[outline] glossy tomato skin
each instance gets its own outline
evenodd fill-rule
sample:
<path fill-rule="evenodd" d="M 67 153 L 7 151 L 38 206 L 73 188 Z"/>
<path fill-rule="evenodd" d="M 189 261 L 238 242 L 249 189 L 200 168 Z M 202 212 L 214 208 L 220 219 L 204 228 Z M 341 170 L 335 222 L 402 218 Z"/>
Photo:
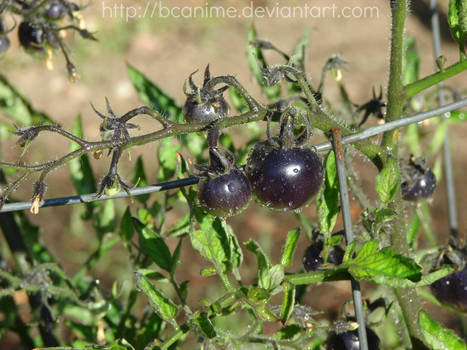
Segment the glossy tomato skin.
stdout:
<path fill-rule="evenodd" d="M 227 103 L 225 99 L 221 96 L 215 97 L 203 102 L 200 102 L 195 98 L 191 96 L 187 98 L 187 99 L 183 107 L 183 113 L 184 117 L 187 122 L 211 122 L 224 117 L 227 115 L 229 108 Z"/>
<path fill-rule="evenodd" d="M 19 24 L 18 30 L 18 38 L 20 43 L 23 48 L 28 50 L 35 51 L 43 51 L 43 47 L 44 31 L 40 27 L 30 22 L 24 21 Z"/>
<path fill-rule="evenodd" d="M 317 154 L 308 148 L 283 148 L 275 149 L 266 141 L 257 144 L 252 151 L 247 162 L 246 172 L 252 186 L 253 192 L 258 200 L 263 204 L 271 208 L 288 210 L 289 209 L 297 209 L 307 204 L 318 191 L 322 183 L 323 174 L 323 170 L 321 162 Z"/>
<path fill-rule="evenodd" d="M 202 179 L 198 186 L 198 198 L 199 202 L 210 214 L 221 217 L 228 217 L 237 214 L 241 211 L 246 208 L 251 198 L 251 189 L 249 181 L 243 172 L 237 168 L 233 168 L 230 172 L 211 178 Z"/>
<path fill-rule="evenodd" d="M 326 343 L 327 345 L 326 350 L 359 350 L 359 346 L 358 331 L 356 330 L 339 333 L 331 332 L 329 335 Z M 372 350 L 379 350 L 379 345 L 380 341 L 378 337 L 374 331 L 367 327 L 366 329 L 368 344 L 368 348 Z"/>
<path fill-rule="evenodd" d="M 412 181 L 407 181 L 403 182 L 401 186 L 402 196 L 404 200 L 411 201 L 415 201 L 423 198 L 427 198 L 431 196 L 434 192 L 436 188 L 436 178 L 434 174 L 430 168 L 425 173 L 418 176 Z"/>
<path fill-rule="evenodd" d="M 324 262 L 324 260 L 321 256 L 321 252 L 323 248 L 323 242 L 316 242 L 308 247 L 305 252 L 303 259 L 303 263 L 305 271 L 314 271 L 318 269 Z M 344 250 L 339 246 L 333 246 L 330 250 L 328 260 L 328 262 L 334 265 L 339 265 L 343 262 Z"/>
<path fill-rule="evenodd" d="M 67 9 L 66 8 L 61 2 L 52 2 L 49 6 L 45 12 L 46 17 L 50 19 L 55 20 L 63 18 L 66 14 Z"/>
<path fill-rule="evenodd" d="M 322 250 L 323 246 L 322 242 L 317 242 L 317 243 L 310 245 L 306 250 L 303 259 L 303 263 L 305 271 L 309 272 L 310 271 L 314 271 L 318 269 L 323 263 L 324 261 L 320 254 Z"/>
<path fill-rule="evenodd" d="M 435 297 L 443 303 L 454 306 L 464 311 L 467 311 L 467 265 L 463 270 L 454 272 L 438 280 L 431 284 L 430 288 Z"/>

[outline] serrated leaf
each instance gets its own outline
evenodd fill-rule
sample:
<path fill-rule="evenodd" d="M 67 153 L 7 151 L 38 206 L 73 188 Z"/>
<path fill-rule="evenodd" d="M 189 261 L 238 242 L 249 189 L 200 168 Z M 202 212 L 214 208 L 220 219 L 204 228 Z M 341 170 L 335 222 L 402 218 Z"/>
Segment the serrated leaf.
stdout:
<path fill-rule="evenodd" d="M 445 328 L 432 319 L 428 313 L 422 310 L 421 310 L 419 314 L 419 323 L 424 339 L 431 349 L 442 350 L 463 350 L 467 349 L 467 344 L 461 340 L 455 333 L 450 330 Z"/>
<path fill-rule="evenodd" d="M 391 248 L 387 247 L 380 250 L 378 241 L 370 241 L 365 243 L 355 258 L 351 259 L 345 263 L 345 267 L 347 267 L 350 274 L 357 280 L 369 280 L 381 284 L 389 284 L 393 285 L 399 280 L 407 279 L 413 282 L 417 282 L 421 280 L 421 267 L 412 260 L 396 253 Z"/>
<path fill-rule="evenodd" d="M 144 166 L 142 156 L 139 156 L 134 167 L 133 173 L 132 176 L 131 181 L 133 184 L 137 184 L 137 187 L 143 187 L 148 185 L 148 183 L 146 175 L 144 170 Z M 138 201 L 144 204 L 149 198 L 150 194 L 146 194 L 144 195 L 140 195 L 135 197 Z"/>
<path fill-rule="evenodd" d="M 87 154 L 85 154 L 68 162 L 70 170 L 70 175 L 74 186 L 78 194 L 82 194 L 95 193 L 97 190 L 94 176 L 92 168 Z M 72 134 L 80 138 L 83 138 L 83 133 L 81 116 L 79 114 L 73 124 L 71 131 Z M 87 211 L 85 218 L 91 217 L 93 209 L 99 204 L 95 203 L 85 203 Z M 71 141 L 69 149 L 72 152 L 79 149 L 80 145 Z"/>
<path fill-rule="evenodd" d="M 324 187 L 318 198 L 318 215 L 320 232 L 327 234 L 331 233 L 336 223 L 339 212 L 339 188 L 335 158 L 334 152 L 330 151 L 326 157 L 325 164 L 325 176 Z"/>
<path fill-rule="evenodd" d="M 399 168 L 396 161 L 391 157 L 389 157 L 386 162 L 385 166 L 381 171 L 376 177 L 376 190 L 378 194 L 381 201 L 385 203 L 389 202 L 394 196 L 400 184 L 400 175 Z"/>
<path fill-rule="evenodd" d="M 163 90 L 150 80 L 141 72 L 128 63 L 127 69 L 130 79 L 134 86 L 141 100 L 146 104 L 171 120 L 178 122 L 183 121 L 182 110 L 175 100 L 166 93 Z"/>
<path fill-rule="evenodd" d="M 403 46 L 403 61 L 402 65 L 403 73 L 402 78 L 404 86 L 418 80 L 419 74 L 419 70 L 420 60 L 419 55 L 417 51 L 415 37 L 408 35 L 404 37 Z"/>
<path fill-rule="evenodd" d="M 291 265 L 300 234 L 300 230 L 296 228 L 288 232 L 287 236 L 286 241 L 282 249 L 281 262 L 281 263 L 284 267 L 288 267 Z"/>
<path fill-rule="evenodd" d="M 262 90 L 271 102 L 275 102 L 279 98 L 281 93 L 281 89 L 279 85 L 269 87 L 265 85 L 265 81 L 262 70 L 263 69 L 267 68 L 267 64 L 261 50 L 254 45 L 249 44 L 253 42 L 257 41 L 257 33 L 255 28 L 252 24 L 248 32 L 247 41 L 247 58 L 250 69 L 253 75 L 260 86 Z"/>
<path fill-rule="evenodd" d="M 148 227 L 142 224 L 138 219 L 132 218 L 133 225 L 139 235 L 140 247 L 151 257 L 152 261 L 165 270 L 170 272 L 172 261 L 172 257 L 169 249 L 163 239 L 159 234 L 152 230 Z"/>
<path fill-rule="evenodd" d="M 0 110 L 9 118 L 21 126 L 40 125 L 47 123 L 48 124 L 56 124 L 53 120 L 45 114 L 34 109 L 26 97 L 12 84 L 8 80 L 3 74 L 0 74 Z"/>
<path fill-rule="evenodd" d="M 213 325 L 208 317 L 207 313 L 205 312 L 198 312 L 193 316 L 193 321 L 195 324 L 202 332 L 206 337 L 210 339 L 215 337 L 217 335 Z"/>
<path fill-rule="evenodd" d="M 175 318 L 178 312 L 177 306 L 168 298 L 164 295 L 152 285 L 148 279 L 138 272 L 136 274 L 136 282 L 137 286 L 145 295 L 148 299 L 154 311 L 163 319 L 167 322 L 171 324 L 175 327 L 177 327 L 176 323 Z"/>
<path fill-rule="evenodd" d="M 193 248 L 199 252 L 204 258 L 212 262 L 216 268 L 218 272 L 224 274 L 226 271 L 226 262 L 230 261 L 230 241 L 221 221 L 219 218 L 214 218 L 205 212 L 200 208 L 197 207 L 193 209 L 196 218 L 201 228 L 189 234 Z"/>
<path fill-rule="evenodd" d="M 294 285 L 287 281 L 283 283 L 283 300 L 280 315 L 280 317 L 282 324 L 286 324 L 293 311 L 294 306 L 295 302 L 295 294 L 296 290 Z"/>

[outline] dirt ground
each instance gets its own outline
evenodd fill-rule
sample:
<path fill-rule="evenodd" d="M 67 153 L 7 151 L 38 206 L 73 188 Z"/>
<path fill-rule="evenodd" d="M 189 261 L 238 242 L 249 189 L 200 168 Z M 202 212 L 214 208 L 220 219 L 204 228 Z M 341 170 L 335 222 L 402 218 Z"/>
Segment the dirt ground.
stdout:
<path fill-rule="evenodd" d="M 0 62 L 0 69 L 29 97 L 36 108 L 44 111 L 68 130 L 79 113 L 83 117 L 85 137 L 97 139 L 100 119 L 91 111 L 90 102 L 102 111 L 105 106 L 104 98 L 108 97 L 115 111 L 120 115 L 141 104 L 127 77 L 125 61 L 137 67 L 178 101 L 183 102 L 182 84 L 189 74 L 209 63 L 214 75 L 232 74 L 260 99 L 261 95 L 250 74 L 245 56 L 246 34 L 252 19 L 185 19 L 137 18 L 126 21 L 121 16 L 103 17 L 103 5 L 121 4 L 116 0 L 94 1 L 84 13 L 90 30 L 95 31 L 100 42 L 84 42 L 76 37 L 72 44 L 72 59 L 76 62 L 82 79 L 74 84 L 68 83 L 62 57 L 55 57 L 55 71 L 47 72 L 44 64 L 25 55 L 15 42 L 5 59 Z M 312 28 L 310 52 L 306 63 L 313 82 L 318 81 L 322 65 L 332 54 L 341 53 L 343 58 L 350 63 L 344 74 L 344 80 L 352 101 L 362 103 L 370 99 L 372 87 L 387 86 L 390 21 L 388 2 L 364 0 L 336 0 L 337 6 L 376 6 L 380 15 L 376 18 L 317 18 L 313 19 L 291 18 L 256 19 L 254 23 L 261 38 L 270 40 L 279 48 L 289 51 L 306 29 Z M 37 224 L 45 224 L 42 239 L 70 273 L 77 270 L 96 242 L 92 239 L 83 239 L 79 232 L 69 235 L 70 217 L 74 216 L 72 207 L 42 209 L 40 214 L 30 219 Z M 265 209 L 253 204 L 249 209 L 231 221 L 242 242 L 251 237 L 260 240 L 275 258 L 286 232 L 298 224 L 290 213 L 275 213 L 270 216 Z M 467 185 L 464 177 L 467 172 L 466 142 L 467 123 L 457 125 L 449 129 L 453 156 L 460 234 L 465 237 L 467 228 Z M 335 316 L 336 310 L 350 296 L 348 284 L 340 283 L 315 287 L 306 300 L 311 306 Z M 421 58 L 420 73 L 423 77 L 434 72 L 431 31 L 412 13 L 407 22 L 407 34 L 415 36 Z M 430 207 L 434 215 L 433 229 L 445 243 L 448 231 L 446 198 L 443 179 Z M 73 194 L 68 170 L 65 166 L 49 176 L 47 198 Z M 50 137 L 40 141 L 41 146 L 34 148 L 31 159 L 35 162 L 54 158 L 69 146 L 66 142 Z M 139 154 L 143 155 L 151 183 L 155 183 L 155 145 L 151 144 L 134 150 L 133 159 Z M 358 162 L 358 167 L 363 168 L 362 183 L 372 192 L 374 171 L 368 163 Z M 442 51 L 449 65 L 456 61 L 458 53 L 453 41 L 444 40 Z M 202 280 L 198 272 L 203 263 L 199 258 L 184 272 L 194 285 Z M 448 85 L 461 90 L 467 89 L 467 73 L 447 81 Z M 3 151 L 5 158 L 13 161 L 21 151 L 10 144 Z M 97 175 L 102 177 L 108 164 L 108 158 L 93 162 Z M 325 92 L 326 98 L 333 101 L 339 98 L 337 90 L 331 82 Z M 99 266 L 95 272 L 97 277 L 109 282 L 114 279 L 102 273 L 110 266 Z M 126 162 L 120 166 L 123 176 L 131 174 L 133 163 Z M 16 192 L 16 197 L 23 200 L 30 199 L 30 188 Z M 196 1 L 170 1 L 172 6 L 205 3 Z M 126 259 L 122 258 L 112 274 L 125 270 Z M 157 128 L 152 122 L 143 122 L 143 132 Z M 144 7 L 147 3 L 140 1 L 127 1 L 122 4 Z M 314 218 L 316 208 L 312 205 L 303 212 Z M 314 0 L 312 6 L 326 6 L 330 1 Z M 247 2 L 230 0 L 221 2 L 226 6 Z M 280 63 L 280 56 L 267 55 L 272 63 Z M 277 1 L 255 1 L 256 5 L 265 4 L 274 5 Z M 311 140 L 317 143 L 324 139 L 321 135 Z M 246 262 L 254 265 L 254 260 L 250 256 Z M 286 4 L 302 4 L 296 0 Z M 121 278 L 130 276 L 128 270 Z M 72 250 L 77 253 L 72 256 L 68 255 Z M 298 258 L 294 268 L 299 268 Z M 353 216 L 359 216 L 356 208 Z M 123 207 L 128 202 L 121 201 Z M 233 133 L 240 134 L 236 128 Z"/>

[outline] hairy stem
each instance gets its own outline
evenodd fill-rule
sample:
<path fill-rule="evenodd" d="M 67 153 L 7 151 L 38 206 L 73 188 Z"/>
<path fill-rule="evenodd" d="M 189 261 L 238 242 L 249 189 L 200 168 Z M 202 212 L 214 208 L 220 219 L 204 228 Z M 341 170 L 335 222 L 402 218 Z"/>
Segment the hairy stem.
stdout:
<path fill-rule="evenodd" d="M 401 119 L 404 103 L 404 89 L 402 81 L 402 68 L 403 46 L 404 25 L 407 14 L 407 0 L 391 0 L 392 22 L 391 50 L 390 57 L 390 72 L 388 88 L 388 104 L 387 108 L 386 123 Z M 403 314 L 404 320 L 412 340 L 411 348 L 415 344 L 414 340 L 421 340 L 421 333 L 418 324 L 418 315 L 421 305 L 414 288 L 395 288 L 395 294 Z M 403 213 L 405 209 L 399 187 L 399 189 L 394 198 L 389 204 L 390 209 L 397 213 L 396 218 L 392 225 L 391 244 L 396 253 L 409 256 L 408 244 L 407 243 L 405 217 Z M 384 132 L 382 142 L 382 146 L 390 152 L 389 156 L 394 157 L 398 160 L 398 129 Z"/>

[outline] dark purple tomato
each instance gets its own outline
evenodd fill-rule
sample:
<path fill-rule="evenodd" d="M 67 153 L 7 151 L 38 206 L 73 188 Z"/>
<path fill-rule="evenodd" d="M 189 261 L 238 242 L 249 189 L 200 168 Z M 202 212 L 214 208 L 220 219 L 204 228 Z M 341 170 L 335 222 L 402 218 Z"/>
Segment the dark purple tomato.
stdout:
<path fill-rule="evenodd" d="M 0 55 L 6 52 L 10 46 L 10 40 L 5 36 L 0 36 Z"/>
<path fill-rule="evenodd" d="M 422 198 L 426 198 L 432 195 L 436 188 L 436 179 L 434 174 L 430 168 L 426 172 L 417 176 L 411 181 L 407 181 L 403 182 L 401 186 L 402 196 L 404 200 L 411 201 L 415 201 Z"/>
<path fill-rule="evenodd" d="M 210 214 L 221 217 L 226 217 L 234 215 L 245 209 L 251 198 L 251 189 L 249 181 L 243 172 L 238 169 L 234 168 L 229 172 L 213 178 L 202 179 L 198 186 L 198 198 L 200 203 Z"/>
<path fill-rule="evenodd" d="M 252 185 L 253 192 L 258 200 L 263 204 L 269 207 L 277 209 L 297 209 L 307 204 L 318 191 L 321 185 L 323 176 L 323 170 L 321 162 L 317 154 L 307 148 L 288 148 L 272 149 L 268 141 L 259 143 L 255 146 L 248 159 L 246 169 L 247 175 Z"/>
<path fill-rule="evenodd" d="M 340 246 L 333 246 L 330 251 L 329 254 L 328 261 L 333 264 L 335 265 L 339 265 L 342 263 L 345 252 Z"/>
<path fill-rule="evenodd" d="M 430 287 L 432 292 L 436 297 L 437 299 L 446 304 L 455 306 L 463 311 L 467 311 L 467 265 L 463 270 L 452 273 L 432 283 Z"/>
<path fill-rule="evenodd" d="M 307 248 L 304 255 L 303 260 L 304 269 L 308 272 L 317 270 L 324 262 L 324 260 L 321 256 L 321 252 L 323 248 L 323 242 L 316 242 Z M 342 262 L 344 254 L 344 250 L 339 246 L 332 246 L 329 253 L 328 262 L 334 265 L 340 265 Z"/>
<path fill-rule="evenodd" d="M 194 96 L 189 96 L 186 101 L 183 107 L 183 113 L 184 117 L 187 122 L 210 122 L 226 116 L 228 112 L 229 108 L 227 103 L 223 97 L 221 96 L 214 97 L 206 101 L 198 101 Z"/>
<path fill-rule="evenodd" d="M 25 49 L 33 51 L 42 51 L 45 49 L 43 48 L 44 32 L 41 27 L 31 23 L 32 22 L 23 21 L 25 22 L 21 22 L 18 28 L 18 36 L 21 46 Z"/>
<path fill-rule="evenodd" d="M 358 336 L 358 331 L 356 330 L 339 333 L 331 332 L 329 335 L 326 343 L 327 345 L 326 350 L 359 350 L 360 346 Z M 379 350 L 379 345 L 380 341 L 378 337 L 374 331 L 367 327 L 366 329 L 368 345 L 368 348 L 372 350 Z"/>
<path fill-rule="evenodd" d="M 61 19 L 62 18 L 66 15 L 67 9 L 63 3 L 59 2 L 52 2 L 46 10 L 45 12 L 45 16 L 50 19 L 55 20 Z"/>
<path fill-rule="evenodd" d="M 303 259 L 303 263 L 305 271 L 309 272 L 310 271 L 314 271 L 316 270 L 322 265 L 324 261 L 322 257 L 321 258 L 321 253 L 323 246 L 322 242 L 316 242 L 308 247 L 305 252 Z"/>

